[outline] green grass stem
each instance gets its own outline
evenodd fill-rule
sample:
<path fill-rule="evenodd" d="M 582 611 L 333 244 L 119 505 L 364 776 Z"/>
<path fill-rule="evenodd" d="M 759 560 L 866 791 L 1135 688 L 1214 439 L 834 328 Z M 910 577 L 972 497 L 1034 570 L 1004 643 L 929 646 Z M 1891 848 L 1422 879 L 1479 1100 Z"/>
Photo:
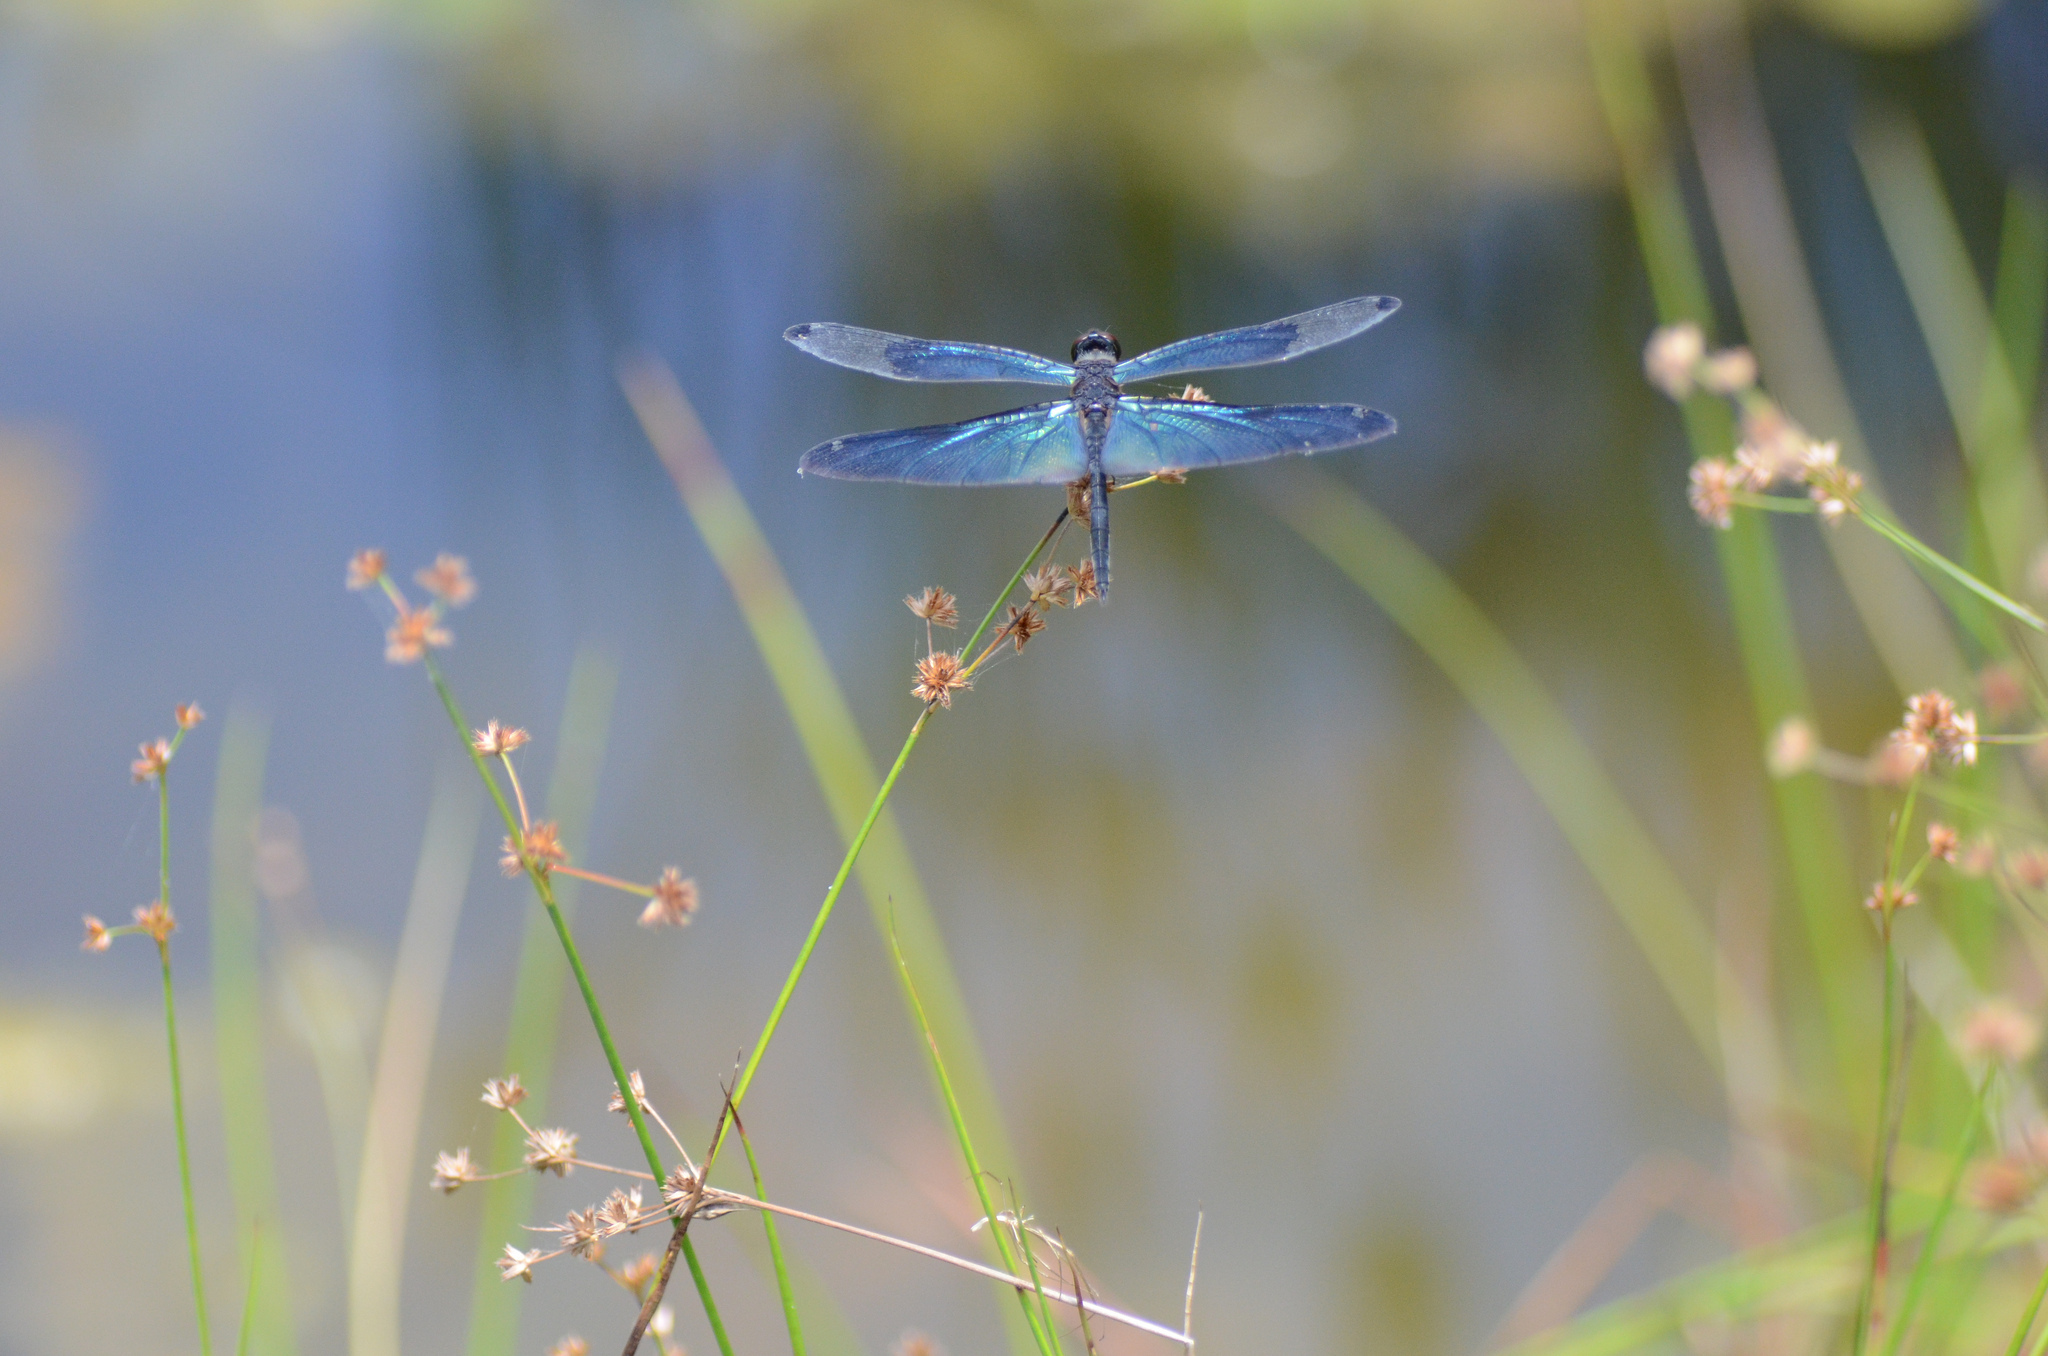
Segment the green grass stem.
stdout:
<path fill-rule="evenodd" d="M 2044 330 L 2048 332 L 2048 196 L 2040 182 L 2023 175 L 2014 179 L 2008 187 L 2000 239 L 2000 252 L 1993 299 L 1993 325 L 2019 403 L 2022 427 L 2030 427 L 2040 379 Z"/>
<path fill-rule="evenodd" d="M 1866 1210 L 1866 1265 L 1852 1333 L 1852 1352 L 1859 1356 L 1864 1351 L 1882 1302 L 1888 1250 L 1887 1219 L 1891 1132 L 1891 1092 L 1894 1062 L 1897 957 L 1892 943 L 1890 919 L 1883 919 L 1883 980 L 1879 1046 L 1878 1107 Z"/>
<path fill-rule="evenodd" d="M 236 1346 L 236 1356 L 247 1356 L 254 1329 L 257 1309 L 258 1282 L 262 1252 L 260 1236 L 252 1238 L 247 1253 L 247 1264 L 248 1270 L 244 1302 Z"/>
<path fill-rule="evenodd" d="M 1954 1205 L 1977 1142 L 1992 1078 L 1988 1072 L 1980 1083 L 1968 1120 L 1936 1205 L 1935 1212 L 1922 1237 L 1919 1251 L 1884 1350 L 1884 1356 L 1898 1356 L 1914 1318 L 1934 1266 L 1943 1230 Z"/>
<path fill-rule="evenodd" d="M 214 1048 L 230 1189 L 243 1270 L 258 1271 L 255 1249 L 263 1250 L 261 1272 L 276 1279 L 289 1275 L 285 1237 L 275 1223 L 282 1219 L 272 1143 L 265 1065 L 265 1033 L 270 1029 L 263 986 L 258 905 L 254 874 L 254 826 L 261 807 L 269 731 L 268 719 L 239 704 L 230 707 L 222 723 L 212 812 L 208 924 Z M 255 1314 L 255 1345 L 269 1356 L 292 1356 L 296 1337 L 289 1286 L 274 1280 L 264 1290 Z"/>
<path fill-rule="evenodd" d="M 1619 155 L 1625 190 L 1660 323 L 1705 322 L 1713 313 L 1712 302 L 1668 149 L 1648 65 L 1628 10 L 1615 0 L 1595 0 L 1587 7 L 1588 47 L 1596 92 Z M 1835 1086 L 1809 1078 L 1818 1105 L 1854 1096 L 1865 1085 L 1864 985 L 1859 966 L 1870 945 L 1867 931 L 1853 914 L 1856 888 L 1840 813 L 1831 788 L 1814 774 L 1771 780 L 1770 791 L 1778 825 L 1778 841 L 1804 926 L 1812 973 L 1828 1028 Z M 1715 540 L 1733 625 L 1757 723 L 1757 742 L 1789 716 L 1810 716 L 1813 704 L 1768 523 L 1744 514 Z M 1730 415 L 1720 402 L 1694 398 L 1681 410 L 1694 458 L 1726 455 L 1735 443 Z"/>
<path fill-rule="evenodd" d="M 177 1152 L 197 1324 L 202 1356 L 210 1356 L 211 1346 L 195 1200 L 191 1177 L 187 1122 L 185 1114 L 170 953 L 167 939 L 157 939 L 163 986 L 166 1033 Z M 167 911 L 171 905 L 170 833 L 167 757 L 156 775 L 159 806 L 159 900 Z M 182 742 L 186 730 L 180 729 L 171 742 L 172 755 Z"/>
<path fill-rule="evenodd" d="M 405 920 L 391 978 L 365 1120 L 347 1277 L 348 1343 L 352 1356 L 395 1356 L 402 1349 L 400 1305 L 407 1212 L 435 1038 L 464 897 L 468 889 L 481 823 L 481 797 L 456 768 L 443 764 L 429 805 Z"/>
<path fill-rule="evenodd" d="M 555 932 L 628 1115 L 658 1189 L 666 1174 L 660 1154 L 636 1097 L 631 1095 L 629 1073 L 618 1053 L 599 1000 L 565 918 L 558 905 L 548 873 L 529 865 L 526 872 Z M 471 742 L 470 729 L 452 692 L 431 654 L 423 663 L 461 744 L 490 794 L 514 843 L 520 840 L 521 824 L 483 757 Z M 723 1356 L 732 1356 L 732 1346 L 692 1243 L 686 1236 L 681 1239 L 681 1252 L 688 1264 L 708 1322 Z"/>
<path fill-rule="evenodd" d="M 598 649 L 584 645 L 573 659 L 545 802 L 571 854 L 579 854 L 587 844 L 618 681 L 617 665 Z M 567 969 L 546 911 L 532 911 L 524 926 L 499 1072 L 519 1074 L 528 1092 L 529 1115 L 543 1116 L 550 1095 Z M 467 1349 L 470 1356 L 500 1356 L 515 1349 L 525 1287 L 506 1285 L 494 1265 L 503 1245 L 530 1216 L 535 1184 L 532 1174 L 521 1174 L 486 1184 L 472 1292 Z M 524 1134 L 511 1117 L 496 1118 L 489 1163 L 517 1162 Z M 580 893 L 579 882 L 567 875 L 556 882 L 557 907 L 572 920 Z"/>
<path fill-rule="evenodd" d="M 983 1213 L 983 1218 L 1004 1271 L 1016 1277 L 1022 1270 L 1012 1256 L 999 1215 L 988 1193 L 989 1174 L 984 1170 L 954 1092 L 936 1036 L 925 1018 L 905 957 L 891 935 L 891 953 L 927 1051 L 934 1077 L 942 1092 L 948 1114 L 965 1167 Z M 1056 1329 L 1042 1319 L 1024 1290 L 1018 1286 L 1015 1291 L 1025 1320 L 1042 1356 L 1060 1356 Z M 1023 1242 L 1020 1229 L 1020 1245 L 1029 1254 L 1028 1243 Z M 1035 1264 L 1031 1273 L 1036 1286 Z"/>
<path fill-rule="evenodd" d="M 1715 942 L 1672 867 L 1533 670 L 1462 589 L 1376 509 L 1340 482 L 1312 472 L 1289 477 L 1286 489 L 1268 488 L 1267 499 L 1282 519 L 1380 606 L 1438 666 L 1497 737 L 1635 941 L 1703 1056 L 1717 1069 L 1720 1061 L 1714 970 Z"/>
<path fill-rule="evenodd" d="M 779 1296 L 790 1338 L 792 1356 L 805 1356 L 805 1344 L 798 1306 L 773 1214 L 764 1210 L 758 1212 L 763 1223 L 767 1246 L 771 1257 Z M 763 1201 L 768 1199 L 757 1159 L 743 1125 L 735 1114 L 733 1121 L 748 1164 L 756 1199 Z"/>
<path fill-rule="evenodd" d="M 2048 1298 L 2048 1268 L 2044 1268 L 2040 1279 L 2035 1288 L 2015 1330 L 2011 1341 L 2004 1356 L 2019 1356 L 2027 1335 L 2032 1328 L 2042 1306 L 2044 1298 Z M 2044 1330 L 2040 1340 L 2033 1347 L 2030 1356 L 2040 1356 L 2043 1351 L 2048 1349 L 2048 1330 Z"/>

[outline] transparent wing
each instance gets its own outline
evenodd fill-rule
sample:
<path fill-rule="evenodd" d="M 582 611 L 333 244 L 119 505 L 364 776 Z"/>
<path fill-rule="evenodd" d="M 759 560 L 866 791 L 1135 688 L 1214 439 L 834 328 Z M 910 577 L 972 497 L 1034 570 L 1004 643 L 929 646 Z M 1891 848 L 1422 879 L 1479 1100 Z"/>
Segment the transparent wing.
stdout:
<path fill-rule="evenodd" d="M 1073 367 L 1018 350 L 964 342 L 928 340 L 828 322 L 795 325 L 784 332 L 784 339 L 806 352 L 834 364 L 897 380 L 937 382 L 1019 382 L 1071 386 L 1075 376 Z"/>
<path fill-rule="evenodd" d="M 1368 295 L 1256 326 L 1228 330 L 1179 341 L 1127 360 L 1114 369 L 1115 380 L 1124 383 L 1189 372 L 1198 372 L 1281 362 L 1352 337 L 1392 314 L 1400 305 L 1397 298 Z"/>
<path fill-rule="evenodd" d="M 1164 469 L 1196 469 L 1257 461 L 1293 453 L 1306 454 L 1344 449 L 1371 442 L 1396 432 L 1396 422 L 1383 412 L 1356 405 L 1307 405 L 1241 406 L 1122 397 L 1111 423 L 1103 459 L 1106 473 L 1118 477 L 1145 475 Z"/>
<path fill-rule="evenodd" d="M 892 430 L 838 438 L 809 450 L 800 461 L 799 473 L 842 479 L 892 481 L 949 485 L 1051 484 L 1069 482 L 1086 473 L 1086 458 L 1072 401 L 1060 401 L 1017 409 L 961 423 Z"/>

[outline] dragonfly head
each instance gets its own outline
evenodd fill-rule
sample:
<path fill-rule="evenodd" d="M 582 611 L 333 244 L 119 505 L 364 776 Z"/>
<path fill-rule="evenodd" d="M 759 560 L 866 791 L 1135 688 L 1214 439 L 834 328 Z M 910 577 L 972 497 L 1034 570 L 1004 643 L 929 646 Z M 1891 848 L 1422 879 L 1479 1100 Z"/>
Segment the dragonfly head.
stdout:
<path fill-rule="evenodd" d="M 1106 355 L 1113 360 L 1120 358 L 1121 352 L 1119 343 L 1113 335 L 1101 330 L 1091 330 L 1081 335 L 1073 344 L 1071 355 L 1073 361 L 1079 362 L 1084 356 L 1097 356 Z"/>

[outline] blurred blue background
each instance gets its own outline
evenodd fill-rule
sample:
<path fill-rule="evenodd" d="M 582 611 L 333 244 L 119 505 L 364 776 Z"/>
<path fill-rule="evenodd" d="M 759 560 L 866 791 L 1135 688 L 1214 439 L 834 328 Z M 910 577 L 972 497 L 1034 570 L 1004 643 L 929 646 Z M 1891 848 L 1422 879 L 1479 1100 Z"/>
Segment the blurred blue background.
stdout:
<path fill-rule="evenodd" d="M 1217 375 L 1220 399 L 1365 401 L 1400 419 L 1397 439 L 1325 462 L 1445 565 L 1532 660 L 1700 898 L 1762 871 L 1759 746 L 1726 638 L 1710 540 L 1686 512 L 1679 426 L 1638 375 L 1652 310 L 1573 4 L 1128 0 L 459 0 L 404 8 L 350 0 L 23 0 L 0 11 L 0 813 L 21 846 L 0 890 L 0 1352 L 193 1351 L 153 973 L 142 945 L 79 955 L 79 914 L 119 918 L 154 894 L 155 800 L 124 769 L 181 700 L 208 708 L 173 773 L 177 942 L 217 1343 L 241 1294 L 211 1051 L 205 940 L 214 762 L 227 718 L 268 721 L 266 841 L 306 872 L 265 915 L 267 957 L 314 937 L 346 996 L 337 1041 L 370 1055 L 433 783 L 457 752 L 420 673 L 383 664 L 378 621 L 340 583 L 351 551 L 381 544 L 403 576 L 444 549 L 468 556 L 482 587 L 445 662 L 470 711 L 532 728 L 531 779 L 546 775 L 576 653 L 604 656 L 620 675 L 586 864 L 642 878 L 675 861 L 704 888 L 692 929 L 649 937 L 628 905 L 585 895 L 578 928 L 632 1061 L 665 1105 L 708 1118 L 734 1055 L 751 1040 L 841 852 L 830 818 L 736 606 L 614 383 L 617 355 L 645 347 L 674 368 L 812 617 L 873 752 L 886 758 L 917 711 L 906 689 L 922 631 L 896 600 L 938 582 L 977 610 L 1060 505 L 1042 490 L 955 493 L 798 480 L 795 458 L 826 436 L 999 409 L 1014 392 L 888 384 L 817 364 L 779 341 L 787 324 L 824 318 L 1061 355 L 1081 328 L 1115 328 L 1127 352 L 1372 291 L 1403 298 L 1400 315 L 1362 339 L 1284 368 Z M 1069 615 L 935 723 L 895 802 L 978 1020 L 1033 1202 L 1120 1303 L 1177 1318 L 1196 1209 L 1207 1211 L 1195 1324 L 1208 1349 L 1442 1353 L 1479 1347 L 1560 1240 L 1643 1153 L 1726 1157 L 1718 1086 L 1524 781 L 1430 662 L 1251 492 L 1279 463 L 1118 501 L 1115 603 Z M 1875 458 L 1909 521 L 1952 492 L 1954 439 L 1848 144 L 1873 109 L 1918 119 L 1980 266 L 1993 257 L 2007 178 L 2042 154 L 2047 22 L 2037 0 L 1986 16 L 1961 0 L 1808 0 L 1751 14 L 1750 52 L 1802 242 Z M 834 922 L 750 1104 L 749 1124 L 778 1197 L 966 1252 L 972 1214 L 876 935 L 853 908 Z M 298 1350 L 345 1350 L 346 1126 L 285 1003 L 264 1029 Z M 434 1149 L 489 1139 L 476 1085 L 496 1067 L 529 891 L 496 875 L 489 832 L 466 896 L 411 1180 L 423 1189 Z M 998 1313 L 979 1282 L 789 1225 L 872 1353 L 919 1328 L 956 1354 L 993 1349 Z M 478 1200 L 414 1192 L 403 1272 L 406 1346 L 453 1351 L 468 1328 Z M 1892 693 L 1809 534 L 1784 539 L 1824 694 L 1872 736 L 1893 719 Z M 525 1294 L 521 1352 L 575 1330 L 609 1346 L 628 1307 L 587 1265 L 559 1261 Z M 579 1012 L 566 1011 L 556 1110 L 603 1159 L 632 1155 Z M 783 1344 L 771 1289 L 735 1244 L 743 1219 L 704 1226 L 704 1252 L 744 1352 Z M 1667 96 L 1689 201 L 1708 225 L 1665 49 L 1718 11 L 1631 11 Z M 1711 1234 L 1666 1221 L 1613 1274 L 1612 1294 L 1717 1252 Z M 587 1174 L 541 1189 L 546 1218 L 595 1196 Z M 694 1304 L 678 1296 L 679 1336 L 709 1351 Z"/>

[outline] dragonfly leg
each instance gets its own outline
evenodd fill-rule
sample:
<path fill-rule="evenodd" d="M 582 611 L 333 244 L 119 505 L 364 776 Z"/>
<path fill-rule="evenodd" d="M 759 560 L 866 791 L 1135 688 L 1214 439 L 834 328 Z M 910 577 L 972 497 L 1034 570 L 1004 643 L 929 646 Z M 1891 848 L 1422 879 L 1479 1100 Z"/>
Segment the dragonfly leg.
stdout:
<path fill-rule="evenodd" d="M 1110 534 L 1107 481 L 1101 465 L 1098 460 L 1091 469 L 1090 486 L 1090 532 L 1097 587 L 1103 600 L 1107 600 L 1110 581 Z"/>

